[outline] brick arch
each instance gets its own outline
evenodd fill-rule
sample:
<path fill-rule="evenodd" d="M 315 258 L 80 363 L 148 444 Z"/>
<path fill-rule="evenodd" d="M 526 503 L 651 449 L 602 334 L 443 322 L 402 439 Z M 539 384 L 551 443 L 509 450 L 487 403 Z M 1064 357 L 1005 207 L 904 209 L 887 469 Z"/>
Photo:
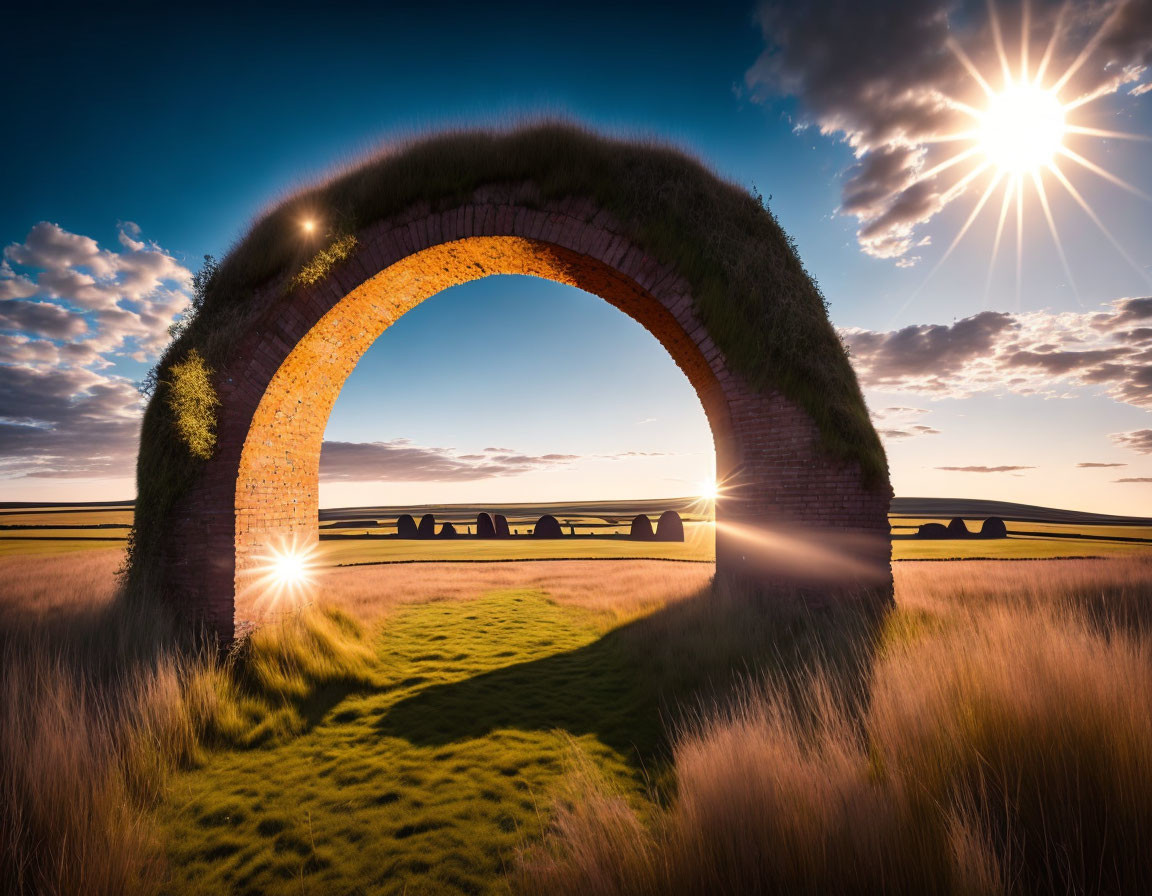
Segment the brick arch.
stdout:
<path fill-rule="evenodd" d="M 254 299 L 264 307 L 241 336 L 231 362 L 215 373 L 219 401 L 217 448 L 174 510 L 173 542 L 182 547 L 165 561 L 165 591 L 227 641 L 233 634 L 237 591 L 245 588 L 261 554 L 279 542 L 304 543 L 317 540 L 319 456 L 328 416 L 345 379 L 374 340 L 406 311 L 449 286 L 495 274 L 527 274 L 571 285 L 600 296 L 638 321 L 662 343 L 695 388 L 709 421 L 716 447 L 717 479 L 727 486 L 717 506 L 717 572 L 763 576 L 760 559 L 797 557 L 788 532 L 813 530 L 835 540 L 835 555 L 845 558 L 852 585 L 890 582 L 887 510 L 891 489 L 866 482 L 857 463 L 835 459 L 822 449 L 818 427 L 802 409 L 775 390 L 752 389 L 728 363 L 697 314 L 689 283 L 628 239 L 606 214 L 587 201 L 519 204 L 509 195 L 477 195 L 471 202 L 442 212 L 419 208 L 406 215 L 378 223 L 358 233 L 355 251 L 317 282 L 289 293 L 269 288 Z M 825 565 L 828 556 L 800 557 L 800 564 Z M 763 531 L 781 533 L 762 540 Z"/>

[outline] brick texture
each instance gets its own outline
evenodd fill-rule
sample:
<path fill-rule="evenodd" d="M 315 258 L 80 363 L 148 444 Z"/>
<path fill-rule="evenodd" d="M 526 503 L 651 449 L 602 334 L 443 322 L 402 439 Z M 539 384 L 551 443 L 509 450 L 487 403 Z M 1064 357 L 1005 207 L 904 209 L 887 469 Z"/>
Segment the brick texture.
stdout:
<path fill-rule="evenodd" d="M 601 297 L 645 326 L 664 346 L 694 386 L 713 431 L 722 496 L 717 503 L 717 573 L 765 578 L 823 573 L 830 584 L 890 586 L 888 526 L 889 485 L 866 486 L 857 465 L 831 459 L 821 450 L 818 431 L 806 414 L 780 394 L 753 391 L 729 366 L 694 312 L 690 285 L 627 239 L 607 215 L 588 201 L 520 204 L 526 187 L 484 189 L 467 205 L 436 213 L 425 207 L 362 230 L 357 251 L 320 282 L 290 294 L 272 287 L 252 297 L 260 309 L 255 323 L 239 338 L 233 359 L 217 374 L 220 408 L 217 451 L 175 510 L 176 552 L 165 566 L 164 592 L 226 640 L 232 637 L 237 614 L 252 615 L 265 588 L 260 573 L 271 550 L 308 547 L 317 541 L 319 455 L 328 418 L 343 383 L 367 348 L 407 310 L 450 286 L 495 274 L 532 275 L 572 285 Z M 805 545 L 821 545 L 825 554 L 807 556 Z"/>

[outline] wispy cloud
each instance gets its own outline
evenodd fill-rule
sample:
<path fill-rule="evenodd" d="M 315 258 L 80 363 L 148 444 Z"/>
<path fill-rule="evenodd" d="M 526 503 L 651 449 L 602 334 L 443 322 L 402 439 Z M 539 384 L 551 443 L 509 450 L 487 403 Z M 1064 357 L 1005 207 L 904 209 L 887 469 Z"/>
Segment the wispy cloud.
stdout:
<path fill-rule="evenodd" d="M 1032 466 L 1007 465 L 995 466 L 972 465 L 968 466 L 942 466 L 934 468 L 943 471 L 974 473 L 999 473 L 1020 471 L 1036 469 Z"/>
<path fill-rule="evenodd" d="M 322 482 L 366 481 L 452 482 L 482 480 L 562 467 L 586 460 L 619 460 L 649 457 L 666 456 L 663 452 L 626 451 L 609 454 L 584 455 L 560 453 L 534 455 L 517 452 L 509 448 L 486 448 L 480 453 L 462 453 L 450 448 L 418 446 L 406 438 L 379 442 L 357 442 L 325 441 L 321 452 L 320 477 Z"/>
<path fill-rule="evenodd" d="M 940 430 L 925 424 L 913 422 L 921 416 L 930 412 L 926 409 L 907 407 L 888 407 L 870 413 L 881 438 L 888 440 L 900 440 L 929 435 L 940 435 Z"/>
<path fill-rule="evenodd" d="M 1135 431 L 1111 434 L 1110 438 L 1118 445 L 1141 454 L 1152 454 L 1152 429 L 1142 429 Z"/>
<path fill-rule="evenodd" d="M 357 481 L 409 481 L 430 482 L 469 481 L 507 476 L 565 465 L 581 459 L 579 455 L 553 453 L 542 455 L 517 454 L 510 449 L 489 448 L 480 454 L 463 454 L 448 448 L 417 446 L 405 438 L 380 442 L 359 442 L 325 441 L 321 452 L 320 477 L 323 482 Z"/>
<path fill-rule="evenodd" d="M 1126 463 L 1089 462 L 1083 462 L 1076 464 L 1077 468 L 1091 469 L 1102 468 L 1115 468 L 1128 466 Z"/>

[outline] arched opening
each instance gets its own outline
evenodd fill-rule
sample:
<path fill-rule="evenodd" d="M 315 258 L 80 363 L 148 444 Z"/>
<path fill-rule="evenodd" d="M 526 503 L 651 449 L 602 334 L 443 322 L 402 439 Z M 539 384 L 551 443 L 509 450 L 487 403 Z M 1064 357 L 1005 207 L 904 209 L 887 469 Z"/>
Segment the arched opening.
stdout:
<path fill-rule="evenodd" d="M 404 315 L 371 346 L 344 384 L 326 427 L 320 463 L 320 562 L 327 566 L 406 560 L 569 558 L 591 555 L 714 560 L 714 542 L 709 495 L 716 470 L 711 429 L 694 390 L 672 359 L 641 325 L 600 298 L 573 287 L 534 277 L 496 275 L 446 289 Z M 654 525 L 668 508 L 680 514 L 686 538 L 677 545 L 628 539 L 632 516 L 646 512 Z M 427 510 L 435 513 L 438 534 L 450 522 L 459 536 L 421 540 L 401 517 L 408 513 L 416 524 Z M 540 516 L 554 513 L 565 528 L 563 541 L 536 543 L 528 540 Z M 510 530 L 488 542 L 475 542 L 482 512 L 505 515 Z"/>

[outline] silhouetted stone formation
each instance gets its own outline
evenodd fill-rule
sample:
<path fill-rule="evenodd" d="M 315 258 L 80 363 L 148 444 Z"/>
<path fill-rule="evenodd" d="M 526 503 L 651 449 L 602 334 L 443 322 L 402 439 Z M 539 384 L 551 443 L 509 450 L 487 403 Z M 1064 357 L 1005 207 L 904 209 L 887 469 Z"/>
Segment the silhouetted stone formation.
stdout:
<path fill-rule="evenodd" d="M 972 535 L 967 528 L 963 519 L 959 518 L 953 518 L 949 523 L 947 529 L 948 529 L 949 537 L 957 539 L 967 538 Z"/>
<path fill-rule="evenodd" d="M 540 538 L 559 538 L 563 537 L 561 525 L 557 519 L 551 515 L 543 515 L 537 522 L 532 533 L 533 537 Z"/>
<path fill-rule="evenodd" d="M 454 525 L 450 522 L 445 522 L 442 527 L 439 533 L 439 538 L 456 538 L 458 534 Z"/>
<path fill-rule="evenodd" d="M 916 534 L 916 538 L 957 540 L 975 538 L 1007 538 L 1007 531 L 1003 520 L 996 518 L 989 518 L 984 521 L 979 534 L 969 531 L 963 519 L 954 517 L 946 526 L 939 523 L 927 523 L 920 526 Z"/>
<path fill-rule="evenodd" d="M 496 538 L 505 538 L 510 537 L 509 524 L 506 516 L 502 514 L 495 514 L 494 519 Z"/>
<path fill-rule="evenodd" d="M 425 539 L 435 538 L 436 532 L 435 516 L 429 512 L 421 518 L 418 528 L 418 538 Z"/>
<path fill-rule="evenodd" d="M 989 518 L 984 520 L 980 532 L 980 537 L 985 538 L 1007 538 L 1007 533 L 1006 525 L 1003 520 L 999 518 Z"/>
<path fill-rule="evenodd" d="M 683 542 L 685 537 L 683 523 L 678 513 L 669 509 L 661 515 L 658 521 L 655 534 L 655 541 Z"/>
<path fill-rule="evenodd" d="M 645 514 L 639 514 L 632 520 L 629 538 L 636 540 L 653 540 L 654 535 L 650 520 Z"/>
<path fill-rule="evenodd" d="M 415 539 L 419 537 L 416 523 L 413 517 L 409 514 L 404 514 L 397 519 L 396 527 L 398 537 L 404 539 Z"/>
<path fill-rule="evenodd" d="M 946 539 L 952 537 L 949 528 L 942 524 L 938 523 L 926 523 L 919 527 L 916 534 L 916 538 L 931 539 Z"/>
<path fill-rule="evenodd" d="M 486 512 L 482 512 L 477 516 L 476 527 L 477 538 L 488 539 L 496 538 L 496 532 L 494 522 L 492 516 Z"/>

